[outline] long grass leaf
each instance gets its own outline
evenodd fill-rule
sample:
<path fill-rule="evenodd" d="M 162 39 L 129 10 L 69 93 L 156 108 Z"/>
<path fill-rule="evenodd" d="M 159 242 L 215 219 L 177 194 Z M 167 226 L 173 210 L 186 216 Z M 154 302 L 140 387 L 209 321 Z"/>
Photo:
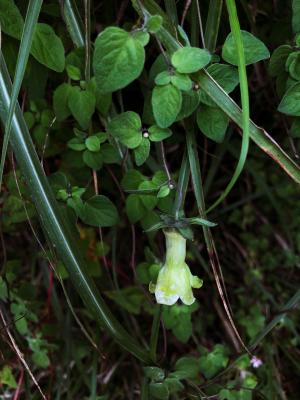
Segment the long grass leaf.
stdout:
<path fill-rule="evenodd" d="M 249 101 L 248 84 L 245 60 L 244 48 L 242 38 L 240 26 L 236 7 L 235 0 L 226 0 L 226 2 L 231 30 L 236 46 L 237 51 L 238 67 L 240 86 L 242 109 L 242 126 L 243 130 L 241 150 L 237 166 L 229 183 L 223 192 L 220 196 L 207 211 L 208 213 L 212 210 L 224 200 L 233 188 L 243 170 L 246 160 L 249 146 L 250 130 L 250 108 Z"/>
<path fill-rule="evenodd" d="M 178 21 L 177 9 L 176 5 L 175 0 L 164 0 L 166 10 L 167 14 L 172 22 L 177 26 L 179 22 Z"/>
<path fill-rule="evenodd" d="M 222 10 L 223 4 L 223 0 L 210 0 L 206 24 L 205 29 L 205 33 L 204 35 L 206 47 L 212 54 L 215 51 L 219 29 L 220 21 Z"/>
<path fill-rule="evenodd" d="M 17 102 L 12 123 L 12 133 L 10 139 L 10 143 L 15 154 L 21 171 L 24 176 L 42 224 L 59 256 L 69 273 L 72 283 L 89 310 L 95 317 L 96 321 L 124 348 L 144 362 L 151 362 L 149 352 L 139 345 L 136 341 L 123 327 L 114 316 L 100 294 L 94 282 L 88 274 L 86 264 L 79 249 L 75 238 L 70 230 L 69 225 L 57 202 L 42 168 L 28 130 L 27 126 L 20 108 Z M 7 121 L 9 108 L 11 101 L 11 83 L 3 55 L 1 53 L 0 66 L 0 117 L 4 125 Z"/>
<path fill-rule="evenodd" d="M 253 340 L 250 344 L 250 348 L 253 350 L 257 347 L 259 343 L 263 340 L 266 335 L 270 333 L 275 326 L 285 317 L 287 313 L 298 306 L 300 301 L 300 290 L 297 290 L 297 292 L 290 299 L 276 316 L 263 328 Z"/>
<path fill-rule="evenodd" d="M 84 28 L 82 22 L 78 16 L 78 12 L 76 6 L 72 0 L 64 0 L 62 3 L 62 9 L 63 17 L 65 21 L 67 29 L 73 42 L 76 47 L 85 47 L 85 39 L 83 34 Z"/>
<path fill-rule="evenodd" d="M 233 331 L 238 340 L 247 353 L 250 353 L 239 334 L 233 319 L 227 295 L 225 285 L 219 260 L 212 234 L 208 226 L 203 225 L 203 231 L 210 262 L 217 287 L 219 295 L 220 295 L 226 315 Z M 204 198 L 200 166 L 196 144 L 195 134 L 192 122 L 188 121 L 187 125 L 187 134 L 186 138 L 187 144 L 189 163 L 190 163 L 191 177 L 196 201 L 200 217 L 206 219 L 205 203 Z"/>
<path fill-rule="evenodd" d="M 26 68 L 30 51 L 35 29 L 37 23 L 43 0 L 30 0 L 27 11 L 20 44 L 12 90 L 10 108 L 9 106 L 8 116 L 6 124 L 1 157 L 0 168 L 0 190 L 1 192 L 3 174 L 4 166 L 10 134 L 12 120 L 16 104 Z"/>

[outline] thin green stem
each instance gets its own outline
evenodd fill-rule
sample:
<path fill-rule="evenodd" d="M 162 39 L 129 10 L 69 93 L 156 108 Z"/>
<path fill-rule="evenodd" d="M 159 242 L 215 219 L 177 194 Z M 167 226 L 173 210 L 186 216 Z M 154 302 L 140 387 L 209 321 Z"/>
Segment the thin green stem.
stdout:
<path fill-rule="evenodd" d="M 90 81 L 90 74 L 91 70 L 90 65 L 90 49 L 91 45 L 90 40 L 90 33 L 91 35 L 90 28 L 90 0 L 84 0 L 85 16 L 84 20 L 85 22 L 85 77 L 86 81 Z"/>
<path fill-rule="evenodd" d="M 150 341 L 150 354 L 153 361 L 156 362 L 157 358 L 157 346 L 159 334 L 160 322 L 162 309 L 161 305 L 156 305 L 155 307 L 155 311 L 152 325 Z"/>

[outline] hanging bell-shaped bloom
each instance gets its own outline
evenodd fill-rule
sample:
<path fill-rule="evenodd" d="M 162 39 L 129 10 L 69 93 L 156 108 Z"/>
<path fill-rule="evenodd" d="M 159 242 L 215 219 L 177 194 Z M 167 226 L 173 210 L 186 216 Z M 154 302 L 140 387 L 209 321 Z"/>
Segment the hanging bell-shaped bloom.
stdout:
<path fill-rule="evenodd" d="M 184 304 L 189 305 L 193 304 L 195 300 L 193 293 L 192 288 L 200 288 L 204 282 L 200 278 L 192 275 L 188 266 L 185 262 L 186 252 L 186 239 L 175 229 L 164 230 L 166 242 L 166 258 L 164 266 L 161 269 L 158 276 L 156 285 L 150 284 L 150 291 L 155 293 L 157 303 L 167 305 L 174 305 L 179 298 Z"/>

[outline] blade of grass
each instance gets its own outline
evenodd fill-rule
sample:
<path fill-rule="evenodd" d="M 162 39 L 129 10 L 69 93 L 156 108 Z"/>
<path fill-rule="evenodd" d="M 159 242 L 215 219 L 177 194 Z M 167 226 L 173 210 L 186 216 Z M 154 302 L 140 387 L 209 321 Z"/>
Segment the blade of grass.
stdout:
<path fill-rule="evenodd" d="M 174 200 L 172 212 L 176 219 L 178 219 L 180 212 L 183 208 L 183 206 L 185 198 L 189 180 L 190 172 L 189 162 L 188 161 L 186 152 L 185 150 L 183 157 L 179 175 L 175 198 Z"/>
<path fill-rule="evenodd" d="M 154 362 L 156 362 L 157 356 L 157 345 L 158 341 L 159 333 L 160 322 L 162 309 L 161 305 L 157 304 L 156 303 L 155 308 L 154 315 L 152 324 L 150 342 L 150 350 L 151 358 L 152 358 Z"/>
<path fill-rule="evenodd" d="M 249 125 L 250 117 L 250 110 L 247 75 L 246 69 L 244 49 L 241 32 L 235 1 L 236 0 L 226 0 L 226 2 L 231 30 L 236 46 L 237 51 L 238 67 L 240 86 L 242 109 L 242 126 L 243 130 L 241 150 L 237 166 L 229 183 L 218 199 L 208 208 L 207 212 L 210 212 L 224 200 L 230 192 L 234 186 L 243 170 L 246 160 L 248 152 L 250 135 L 250 129 Z"/>
<path fill-rule="evenodd" d="M 233 332 L 244 349 L 250 354 L 248 349 L 241 338 L 233 320 L 222 273 L 214 241 L 209 227 L 203 225 L 203 231 L 210 262 L 217 287 L 220 296 L 228 319 Z M 192 121 L 188 121 L 186 125 L 187 129 L 186 132 L 186 139 L 188 152 L 188 156 L 190 165 L 192 182 L 195 196 L 200 217 L 206 219 L 205 203 L 204 198 L 201 174 L 200 166 L 196 144 L 194 128 Z"/>
<path fill-rule="evenodd" d="M 72 282 L 74 286 L 89 310 L 95 317 L 98 323 L 124 348 L 130 352 L 142 361 L 147 363 L 151 361 L 148 350 L 144 349 L 135 340 L 123 327 L 113 315 L 96 287 L 94 282 L 87 273 L 87 267 L 64 215 L 58 205 L 40 163 L 18 103 L 17 102 L 12 123 L 12 133 L 10 139 L 10 143 L 15 154 L 20 168 L 24 176 L 41 221 L 60 258 L 68 271 Z M 11 83 L 3 55 L 1 53 L 0 96 L 0 117 L 4 125 L 7 121 L 9 108 L 11 100 Z"/>
<path fill-rule="evenodd" d="M 204 39 L 205 37 L 206 48 L 212 53 L 215 51 L 217 40 L 219 29 L 220 21 L 222 10 L 223 4 L 223 0 L 210 0 L 205 30 Z"/>
<path fill-rule="evenodd" d="M 175 0 L 164 0 L 166 10 L 167 14 L 172 22 L 177 26 L 179 22 L 178 23 L 178 18 L 176 5 Z"/>
<path fill-rule="evenodd" d="M 79 14 L 76 7 L 75 3 L 71 0 L 64 0 L 62 3 L 62 11 L 63 17 L 65 21 L 67 29 L 73 42 L 76 47 L 85 47 L 85 40 L 83 32 L 84 28 L 82 22 L 78 16 Z M 60 4 L 62 2 L 59 0 Z"/>
<path fill-rule="evenodd" d="M 258 127 L 255 123 L 250 120 L 250 138 L 267 154 L 296 182 L 300 185 L 300 168 L 284 151 L 266 131 L 262 128 Z M 243 126 L 242 112 L 240 108 L 234 101 L 205 70 L 202 70 L 196 74 L 196 80 L 200 88 L 211 97 L 211 98 L 241 129 Z M 157 34 L 158 38 L 168 51 L 173 52 L 177 50 L 182 46 L 180 44 L 163 26 Z M 151 15 L 150 9 L 153 8 L 152 0 L 143 0 L 143 6 L 138 6 L 136 0 L 132 0 L 132 4 L 140 15 L 147 18 Z M 148 10 L 148 4 L 152 5 Z"/>
<path fill-rule="evenodd" d="M 40 12 L 43 0 L 30 0 L 27 11 L 20 44 L 16 66 L 14 80 L 12 88 L 11 101 L 8 113 L 7 121 L 5 127 L 5 131 L 2 150 L 0 166 L 0 193 L 1 191 L 4 166 L 11 129 L 11 125 L 14 112 L 19 93 L 24 76 L 32 43 L 35 29 Z"/>
<path fill-rule="evenodd" d="M 256 337 L 250 344 L 250 348 L 253 350 L 257 347 L 259 343 L 263 340 L 266 335 L 270 333 L 275 326 L 284 318 L 289 311 L 293 309 L 299 304 L 300 300 L 300 290 L 296 290 L 298 291 L 290 299 L 285 305 L 279 313 L 266 325 Z"/>

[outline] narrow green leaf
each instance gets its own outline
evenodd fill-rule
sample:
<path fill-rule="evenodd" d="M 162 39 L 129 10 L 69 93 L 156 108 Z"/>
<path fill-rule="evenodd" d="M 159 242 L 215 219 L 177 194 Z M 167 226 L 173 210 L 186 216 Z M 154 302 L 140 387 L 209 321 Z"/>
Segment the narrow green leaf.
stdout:
<path fill-rule="evenodd" d="M 235 56 L 237 60 L 239 74 L 242 109 L 242 124 L 243 132 L 241 149 L 238 163 L 231 179 L 224 191 L 220 196 L 207 211 L 208 212 L 213 209 L 225 199 L 232 189 L 239 177 L 244 167 L 248 153 L 250 133 L 250 110 L 249 101 L 248 84 L 246 68 L 246 56 L 244 48 L 245 44 L 245 39 L 243 42 L 243 36 L 241 31 L 236 8 L 235 0 L 226 0 L 226 3 L 229 16 L 229 20 L 232 33 L 232 38 L 234 41 L 234 48 L 236 52 Z M 259 46 L 257 43 L 257 52 L 259 52 Z M 249 47 L 247 47 L 247 52 L 249 51 Z M 252 38 L 251 43 L 252 45 Z"/>
<path fill-rule="evenodd" d="M 204 35 L 206 47 L 211 53 L 215 52 L 220 23 L 221 16 L 223 5 L 223 0 L 210 0 L 209 5 Z"/>
<path fill-rule="evenodd" d="M 82 48 L 85 46 L 85 42 L 83 32 L 83 25 L 80 20 L 78 11 L 76 8 L 76 3 L 72 0 L 64 0 L 63 5 L 63 14 L 66 24 L 66 26 L 68 30 L 72 40 L 74 44 L 77 48 Z"/>
<path fill-rule="evenodd" d="M 11 128 L 12 119 L 20 90 L 28 60 L 29 55 L 31 48 L 35 29 L 42 4 L 42 0 L 30 0 L 28 7 L 20 45 L 16 66 L 9 110 L 8 117 L 5 128 L 5 132 L 1 156 L 0 171 L 0 192 L 1 190 L 4 166 Z M 11 4 L 7 4 L 8 7 L 6 17 L 9 18 L 16 18 L 15 22 L 19 27 L 17 12 Z M 0 16 L 4 10 L 0 9 Z M 0 17 L 0 21 L 2 24 L 2 21 Z M 4 25 L 5 27 L 5 20 Z"/>
<path fill-rule="evenodd" d="M 300 32 L 300 1 L 298 0 L 292 0 L 292 25 L 293 31 L 295 34 Z"/>

